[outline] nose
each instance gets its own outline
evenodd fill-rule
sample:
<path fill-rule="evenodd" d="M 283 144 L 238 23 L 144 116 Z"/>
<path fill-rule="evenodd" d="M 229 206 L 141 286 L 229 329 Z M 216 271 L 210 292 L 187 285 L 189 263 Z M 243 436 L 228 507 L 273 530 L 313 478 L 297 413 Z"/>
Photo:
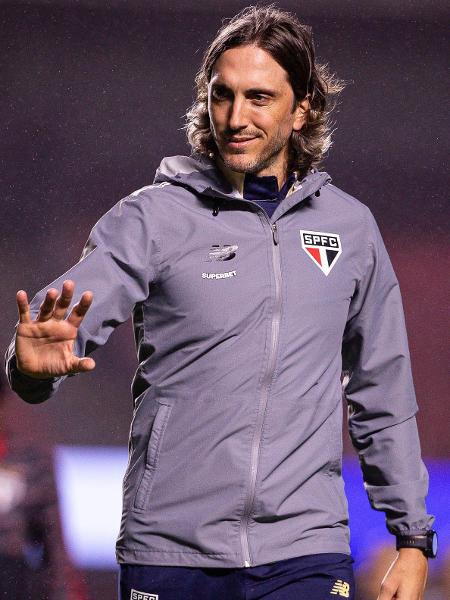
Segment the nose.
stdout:
<path fill-rule="evenodd" d="M 230 105 L 228 124 L 230 129 L 235 130 L 239 130 L 247 127 L 248 123 L 248 117 L 245 105 L 244 99 L 238 98 L 234 98 Z"/>

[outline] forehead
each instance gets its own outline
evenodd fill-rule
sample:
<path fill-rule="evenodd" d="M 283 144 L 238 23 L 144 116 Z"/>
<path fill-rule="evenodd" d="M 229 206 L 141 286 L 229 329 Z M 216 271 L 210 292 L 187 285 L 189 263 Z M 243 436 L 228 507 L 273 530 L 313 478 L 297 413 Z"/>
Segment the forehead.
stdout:
<path fill-rule="evenodd" d="M 221 54 L 214 64 L 211 75 L 211 83 L 218 82 L 223 83 L 232 88 L 241 86 L 244 87 L 255 87 L 260 86 L 265 83 L 274 86 L 284 87 L 290 85 L 287 72 L 268 52 L 256 46 L 250 45 L 246 45 L 227 50 Z"/>

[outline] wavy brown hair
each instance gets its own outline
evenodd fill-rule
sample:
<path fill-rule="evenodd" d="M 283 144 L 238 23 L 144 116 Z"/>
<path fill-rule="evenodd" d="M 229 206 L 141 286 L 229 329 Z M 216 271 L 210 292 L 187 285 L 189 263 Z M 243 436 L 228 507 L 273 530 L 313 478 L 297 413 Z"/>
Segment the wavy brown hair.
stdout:
<path fill-rule="evenodd" d="M 239 46 L 252 44 L 268 52 L 286 71 L 295 96 L 294 111 L 296 104 L 308 95 L 310 105 L 305 123 L 300 131 L 293 131 L 291 135 L 288 171 L 297 170 L 302 176 L 312 167 L 317 168 L 331 144 L 331 125 L 330 114 L 336 105 L 338 95 L 345 86 L 345 82 L 338 79 L 328 71 L 327 65 L 316 63 L 312 32 L 312 28 L 301 23 L 296 16 L 270 5 L 271 6 L 249 6 L 241 11 L 219 29 L 218 33 L 205 52 L 201 66 L 195 78 L 197 98 L 187 112 L 185 129 L 193 155 L 213 156 L 218 151 L 211 130 L 208 109 L 208 86 L 214 64 L 224 51 Z"/>

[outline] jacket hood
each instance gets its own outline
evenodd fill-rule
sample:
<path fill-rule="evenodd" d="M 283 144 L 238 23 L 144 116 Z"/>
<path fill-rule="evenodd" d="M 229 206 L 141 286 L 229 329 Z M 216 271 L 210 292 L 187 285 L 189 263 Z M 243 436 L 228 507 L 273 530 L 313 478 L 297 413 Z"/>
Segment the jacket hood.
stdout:
<path fill-rule="evenodd" d="M 217 198 L 218 197 L 242 199 L 242 195 L 232 185 L 222 173 L 213 160 L 205 157 L 172 156 L 163 158 L 156 172 L 153 184 L 157 184 L 165 182 L 190 188 L 197 193 Z M 315 193 L 319 195 L 320 188 L 331 181 L 331 177 L 326 172 L 311 169 L 303 179 L 295 182 L 290 196 L 296 194 L 292 205 Z M 290 204 L 293 199 L 287 199 Z"/>

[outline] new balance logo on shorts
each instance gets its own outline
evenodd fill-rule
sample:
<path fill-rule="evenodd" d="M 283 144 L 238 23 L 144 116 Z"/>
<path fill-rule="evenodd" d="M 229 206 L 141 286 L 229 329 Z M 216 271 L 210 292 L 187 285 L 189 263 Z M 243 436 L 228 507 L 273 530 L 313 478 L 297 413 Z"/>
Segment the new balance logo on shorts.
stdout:
<path fill-rule="evenodd" d="M 330 594 L 337 595 L 338 595 L 345 598 L 349 598 L 350 594 L 350 586 L 348 583 L 338 579 L 334 584 Z"/>
<path fill-rule="evenodd" d="M 132 589 L 131 592 L 130 600 L 159 600 L 159 595 L 157 594 L 148 593 L 142 592 Z"/>

